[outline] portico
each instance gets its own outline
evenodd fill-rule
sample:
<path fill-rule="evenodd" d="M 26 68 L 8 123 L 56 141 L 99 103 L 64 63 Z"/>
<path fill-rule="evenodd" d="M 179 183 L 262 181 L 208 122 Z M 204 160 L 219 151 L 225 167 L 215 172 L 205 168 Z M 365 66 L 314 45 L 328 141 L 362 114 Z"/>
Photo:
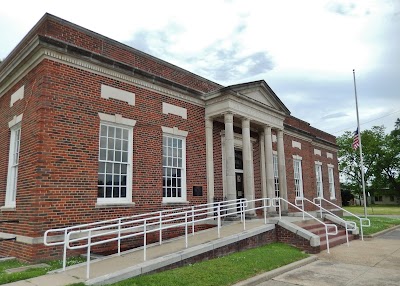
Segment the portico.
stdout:
<path fill-rule="evenodd" d="M 270 198 L 275 197 L 273 162 L 273 142 L 276 142 L 277 149 L 279 181 L 279 194 L 287 200 L 287 192 L 285 158 L 283 136 L 283 122 L 289 111 L 264 81 L 259 81 L 226 87 L 212 94 L 205 96 L 206 104 L 205 115 L 206 137 L 208 202 L 212 202 L 215 196 L 214 161 L 214 153 L 213 130 L 214 122 L 224 123 L 224 129 L 220 131 L 222 152 L 222 176 L 223 196 L 228 200 L 236 199 L 242 196 L 249 200 L 255 199 L 254 154 L 254 143 L 258 142 L 260 158 L 260 168 L 261 196 Z"/>

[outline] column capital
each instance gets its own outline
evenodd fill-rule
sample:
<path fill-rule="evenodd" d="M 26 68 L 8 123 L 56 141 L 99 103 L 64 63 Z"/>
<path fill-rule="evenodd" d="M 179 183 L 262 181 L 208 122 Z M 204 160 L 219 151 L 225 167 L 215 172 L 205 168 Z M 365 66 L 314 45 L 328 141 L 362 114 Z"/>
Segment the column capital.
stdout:
<path fill-rule="evenodd" d="M 225 113 L 224 116 L 224 122 L 227 123 L 233 123 L 233 113 Z"/>
<path fill-rule="evenodd" d="M 267 125 L 265 125 L 263 129 L 265 134 L 271 134 L 272 130 L 271 126 Z"/>
<path fill-rule="evenodd" d="M 208 128 L 213 128 L 213 119 L 209 117 L 206 117 L 205 120 L 205 127 Z"/>
<path fill-rule="evenodd" d="M 242 120 L 242 128 L 250 128 L 250 119 L 245 117 L 243 117 Z"/>

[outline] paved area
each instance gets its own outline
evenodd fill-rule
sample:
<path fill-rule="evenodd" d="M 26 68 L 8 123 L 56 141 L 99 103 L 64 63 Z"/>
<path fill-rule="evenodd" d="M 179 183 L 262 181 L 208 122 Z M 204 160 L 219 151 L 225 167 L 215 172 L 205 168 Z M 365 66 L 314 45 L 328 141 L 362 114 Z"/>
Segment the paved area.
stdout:
<path fill-rule="evenodd" d="M 313 285 L 324 286 L 369 286 L 384 285 L 391 286 L 400 285 L 400 228 L 396 229 L 371 239 L 352 241 L 349 247 L 342 245 L 332 248 L 330 254 L 323 252 L 317 255 L 318 260 L 306 265 L 279 275 L 265 282 L 255 284 L 255 283 L 241 284 L 245 285 L 272 286 L 287 286 L 300 285 L 309 286 Z"/>
<path fill-rule="evenodd" d="M 316 285 L 321 286 L 328 285 L 339 286 L 343 285 L 350 286 L 386 285 L 391 286 L 396 285 L 400 286 L 400 228 L 391 231 L 373 238 L 362 241 L 358 240 L 350 242 L 350 247 L 343 245 L 332 248 L 329 255 L 325 251 L 305 261 L 301 261 L 293 265 L 286 266 L 264 274 L 262 280 L 257 277 L 236 284 L 243 286 L 271 286 Z M 185 250 L 184 239 L 175 239 L 158 246 L 149 247 L 147 251 L 148 262 L 143 262 L 143 250 L 137 250 L 118 256 L 111 260 L 100 260 L 91 264 L 91 278 L 93 282 L 105 274 L 120 269 L 120 265 L 131 266 L 126 272 L 146 269 L 150 269 L 156 264 L 163 263 L 172 257 L 190 255 L 187 251 L 195 252 L 204 247 L 216 247 L 217 232 L 212 230 L 197 233 L 189 238 L 189 249 Z M 86 266 L 72 268 L 65 272 L 54 273 L 26 280 L 8 284 L 10 286 L 50 286 L 66 285 L 85 281 Z M 239 223 L 233 223 L 221 228 L 221 238 L 225 238 L 226 242 L 236 238 L 243 229 L 243 225 Z M 248 235 L 252 232 L 259 230 L 263 224 L 263 220 L 254 220 L 246 223 L 246 231 L 239 235 Z M 300 218 L 286 218 L 293 221 Z"/>

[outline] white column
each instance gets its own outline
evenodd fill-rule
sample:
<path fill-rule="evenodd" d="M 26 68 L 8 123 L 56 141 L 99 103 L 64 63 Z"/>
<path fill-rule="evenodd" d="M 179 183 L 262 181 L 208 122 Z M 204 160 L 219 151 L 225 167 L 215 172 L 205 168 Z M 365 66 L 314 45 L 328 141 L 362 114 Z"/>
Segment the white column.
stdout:
<path fill-rule="evenodd" d="M 286 171 L 285 160 L 284 147 L 283 134 L 283 130 L 279 129 L 277 133 L 277 143 L 278 161 L 279 183 L 280 195 L 283 199 L 288 200 L 287 189 Z M 288 211 L 288 207 L 287 203 L 283 203 L 285 204 L 282 204 L 282 210 L 286 212 Z"/>
<path fill-rule="evenodd" d="M 226 191 L 228 200 L 236 200 L 236 194 L 235 171 L 235 160 L 234 143 L 233 120 L 233 113 L 227 113 L 224 115 L 225 131 L 225 143 L 226 175 L 225 173 L 226 181 Z"/>
<path fill-rule="evenodd" d="M 214 198 L 214 171 L 213 150 L 213 120 L 209 118 L 206 118 L 205 122 L 206 132 L 206 157 L 207 179 L 207 197 L 208 203 L 212 203 Z"/>
<path fill-rule="evenodd" d="M 244 192 L 246 200 L 254 200 L 254 184 L 253 165 L 252 154 L 251 150 L 250 127 L 250 120 L 246 118 L 242 118 L 242 130 L 243 158 L 244 188 Z M 249 208 L 254 208 L 254 202 L 249 202 Z M 256 212 L 252 212 L 253 214 Z"/>
<path fill-rule="evenodd" d="M 262 196 L 263 198 L 267 197 L 267 192 L 266 173 L 266 167 L 265 148 L 265 142 L 264 138 L 265 138 L 264 132 L 262 132 L 260 136 L 260 162 L 261 182 L 261 186 Z"/>
<path fill-rule="evenodd" d="M 266 172 L 266 181 L 267 195 L 270 199 L 275 197 L 274 183 L 273 162 L 272 138 L 271 127 L 269 126 L 265 126 L 264 129 L 265 142 Z M 269 208 L 267 212 L 273 213 L 275 212 L 273 208 Z"/>

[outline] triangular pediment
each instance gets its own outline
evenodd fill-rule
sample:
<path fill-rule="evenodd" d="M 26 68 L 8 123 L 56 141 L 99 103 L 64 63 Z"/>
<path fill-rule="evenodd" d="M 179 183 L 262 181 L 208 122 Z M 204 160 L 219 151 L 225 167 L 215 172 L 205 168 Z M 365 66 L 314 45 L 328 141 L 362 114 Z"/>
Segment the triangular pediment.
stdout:
<path fill-rule="evenodd" d="M 245 96 L 251 100 L 260 103 L 278 111 L 283 112 L 290 115 L 290 112 L 265 81 L 261 80 L 263 81 L 259 81 L 229 86 L 228 88 L 233 91 L 240 94 Z"/>

